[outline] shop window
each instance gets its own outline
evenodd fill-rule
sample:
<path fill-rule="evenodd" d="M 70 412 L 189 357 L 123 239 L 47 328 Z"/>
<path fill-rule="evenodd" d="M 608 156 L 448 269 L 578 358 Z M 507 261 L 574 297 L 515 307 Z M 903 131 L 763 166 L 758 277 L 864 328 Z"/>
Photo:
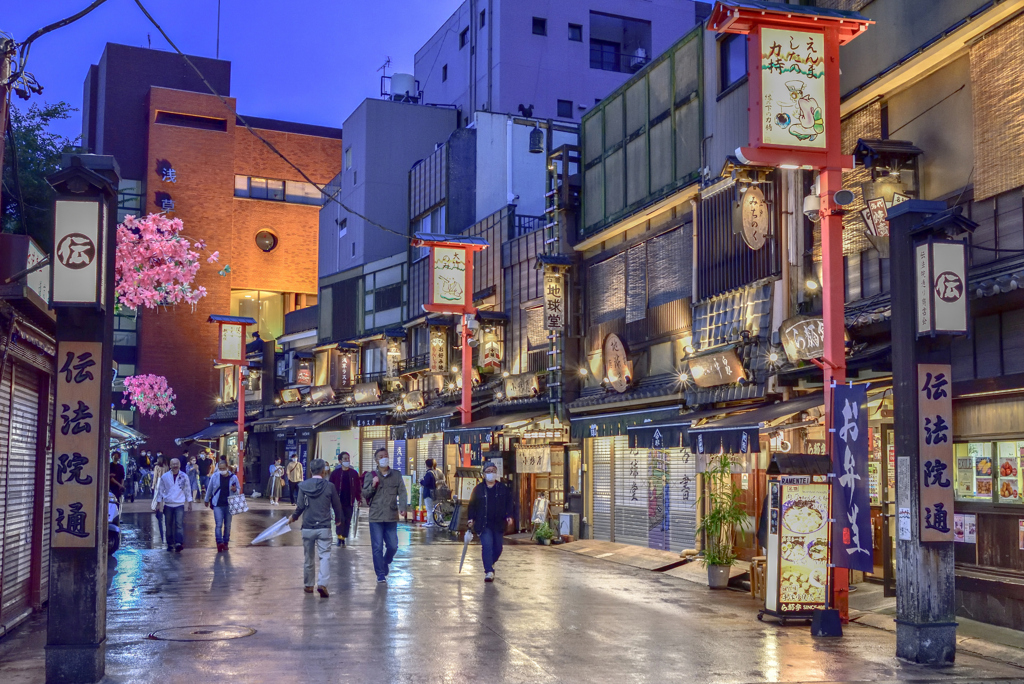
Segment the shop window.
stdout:
<path fill-rule="evenodd" d="M 976 501 L 991 502 L 993 498 L 993 474 L 998 468 L 993 462 L 992 443 L 960 443 L 954 445 L 955 465 L 955 499 L 961 501 Z"/>
<path fill-rule="evenodd" d="M 993 474 L 994 482 L 999 483 L 994 488 L 997 502 L 1007 504 L 1020 504 L 1024 503 L 1022 496 L 1024 492 L 1024 477 L 1021 470 L 1021 457 L 1024 452 L 1024 442 L 996 442 L 997 461 L 993 465 Z"/>
<path fill-rule="evenodd" d="M 720 80 L 720 91 L 724 91 L 742 79 L 747 74 L 747 50 L 746 35 L 730 34 L 720 41 L 719 46 Z"/>
<path fill-rule="evenodd" d="M 231 294 L 231 316 L 245 316 L 253 318 L 258 321 L 255 329 L 251 326 L 247 328 L 248 342 L 252 341 L 251 333 L 259 331 L 261 339 L 266 341 L 275 339 L 283 334 L 284 320 L 284 297 L 282 293 L 251 290 L 233 290 Z"/>

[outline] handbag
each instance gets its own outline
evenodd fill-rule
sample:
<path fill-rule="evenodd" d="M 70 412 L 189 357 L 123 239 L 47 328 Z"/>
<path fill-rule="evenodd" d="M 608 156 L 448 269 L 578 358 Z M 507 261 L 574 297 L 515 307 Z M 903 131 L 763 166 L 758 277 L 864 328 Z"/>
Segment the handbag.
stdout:
<path fill-rule="evenodd" d="M 241 513 L 247 512 L 248 508 L 246 498 L 244 494 L 233 494 L 228 496 L 228 507 L 229 511 L 233 516 Z"/>

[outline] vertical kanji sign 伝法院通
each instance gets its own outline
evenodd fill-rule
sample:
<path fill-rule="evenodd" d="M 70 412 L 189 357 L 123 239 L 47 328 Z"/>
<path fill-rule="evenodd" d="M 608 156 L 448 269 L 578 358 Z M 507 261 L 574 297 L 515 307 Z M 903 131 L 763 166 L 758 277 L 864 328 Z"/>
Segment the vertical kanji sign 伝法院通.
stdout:
<path fill-rule="evenodd" d="M 99 423 L 101 392 L 100 363 L 103 343 L 60 341 L 57 359 L 56 418 L 54 441 L 54 469 L 51 547 L 95 547 L 98 509 L 99 465 L 107 450 L 100 445 L 101 432 Z"/>
<path fill-rule="evenodd" d="M 952 522 L 954 495 L 952 479 L 953 467 L 952 401 L 950 391 L 951 366 L 944 364 L 919 364 L 917 368 L 919 420 L 920 538 L 921 542 L 950 542 L 954 540 Z"/>

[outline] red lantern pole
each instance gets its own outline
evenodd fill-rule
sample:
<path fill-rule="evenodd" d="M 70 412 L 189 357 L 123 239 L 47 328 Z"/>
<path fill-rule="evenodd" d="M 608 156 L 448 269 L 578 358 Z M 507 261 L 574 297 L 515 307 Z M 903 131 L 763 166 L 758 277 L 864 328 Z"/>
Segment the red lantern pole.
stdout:
<path fill-rule="evenodd" d="M 243 364 L 238 366 L 238 382 L 237 386 L 238 406 L 238 415 L 237 419 L 238 431 L 237 443 L 238 445 L 238 469 L 237 476 L 239 481 L 240 489 L 244 484 L 244 447 L 245 413 L 245 392 L 243 370 L 247 364 Z M 243 341 L 245 326 L 242 326 L 243 330 Z"/>

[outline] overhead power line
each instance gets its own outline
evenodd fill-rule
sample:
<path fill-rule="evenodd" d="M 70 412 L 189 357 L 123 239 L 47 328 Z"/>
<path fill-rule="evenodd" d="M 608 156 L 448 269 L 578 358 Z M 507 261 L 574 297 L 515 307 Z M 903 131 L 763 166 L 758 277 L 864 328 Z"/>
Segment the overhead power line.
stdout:
<path fill-rule="evenodd" d="M 346 205 L 336 197 L 341 187 L 333 193 L 328 193 L 321 184 L 316 183 L 296 164 L 248 124 L 246 120 L 232 109 L 226 98 L 217 91 L 202 73 L 183 51 L 179 49 L 162 27 L 148 11 L 140 0 L 134 0 L 139 8 L 174 50 L 179 54 L 192 70 L 196 73 L 213 95 L 217 97 L 226 108 L 241 122 L 245 129 L 260 141 L 271 151 L 298 173 L 308 182 L 315 187 L 330 201 L 334 202 L 347 212 L 365 221 L 375 227 L 406 239 L 411 239 L 409 235 L 385 226 Z"/>

